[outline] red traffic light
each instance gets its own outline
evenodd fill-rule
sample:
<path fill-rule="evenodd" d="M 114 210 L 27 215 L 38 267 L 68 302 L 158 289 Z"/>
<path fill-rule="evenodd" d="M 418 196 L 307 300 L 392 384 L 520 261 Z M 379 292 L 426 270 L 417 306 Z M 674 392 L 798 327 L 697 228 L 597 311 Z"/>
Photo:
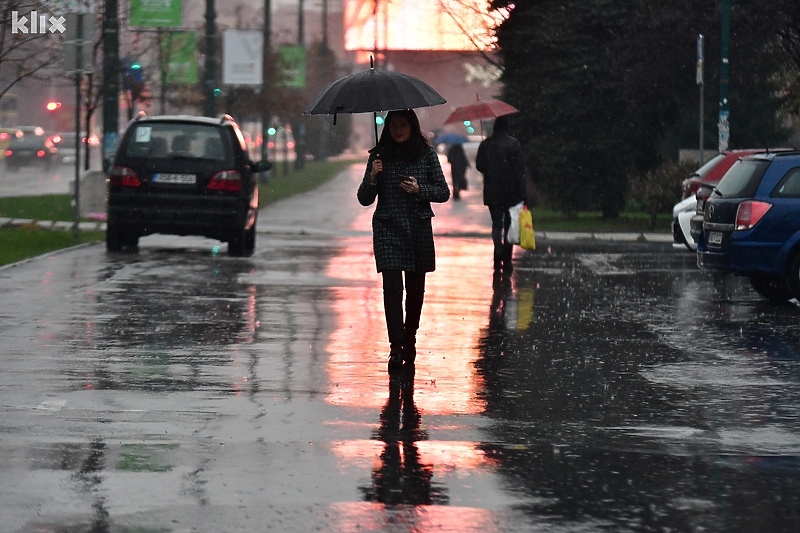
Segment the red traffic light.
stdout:
<path fill-rule="evenodd" d="M 51 101 L 47 103 L 46 107 L 48 111 L 53 111 L 60 108 L 62 104 L 59 102 L 55 101 Z"/>

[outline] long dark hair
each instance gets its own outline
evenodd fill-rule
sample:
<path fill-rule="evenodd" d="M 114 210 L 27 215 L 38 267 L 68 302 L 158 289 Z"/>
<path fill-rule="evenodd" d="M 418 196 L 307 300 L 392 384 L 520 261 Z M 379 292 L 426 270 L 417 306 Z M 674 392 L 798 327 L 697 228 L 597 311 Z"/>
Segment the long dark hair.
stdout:
<path fill-rule="evenodd" d="M 422 130 L 416 113 L 412 109 L 389 111 L 384 121 L 384 127 L 377 145 L 370 152 L 381 154 L 380 158 L 387 161 L 398 161 L 403 160 L 413 163 L 419 161 L 425 154 L 428 148 L 433 145 Z M 400 116 L 408 121 L 411 127 L 411 134 L 408 140 L 402 143 L 395 142 L 390 133 L 388 125 L 393 116 Z"/>

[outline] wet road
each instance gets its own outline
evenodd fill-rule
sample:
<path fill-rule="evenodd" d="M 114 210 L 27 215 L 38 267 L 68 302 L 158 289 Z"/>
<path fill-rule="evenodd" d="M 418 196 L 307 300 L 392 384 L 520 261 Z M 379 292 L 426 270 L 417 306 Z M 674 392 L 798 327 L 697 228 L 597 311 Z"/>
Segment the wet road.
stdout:
<path fill-rule="evenodd" d="M 736 279 L 716 280 L 697 271 L 693 257 L 662 242 L 561 241 L 540 235 L 536 253 L 517 251 L 515 275 L 508 281 L 492 279 L 488 217 L 474 189 L 460 202 L 436 206 L 438 270 L 429 276 L 415 377 L 388 379 L 380 280 L 374 269 L 368 228 L 371 211 L 355 204 L 356 169 L 315 192 L 263 211 L 255 256 L 231 259 L 212 240 L 147 237 L 138 254 L 106 254 L 102 246 L 88 246 L 1 269 L 0 346 L 0 519 L 3 532 L 66 531 L 455 531 L 797 531 L 800 527 L 800 397 L 800 308 L 764 304 Z"/>

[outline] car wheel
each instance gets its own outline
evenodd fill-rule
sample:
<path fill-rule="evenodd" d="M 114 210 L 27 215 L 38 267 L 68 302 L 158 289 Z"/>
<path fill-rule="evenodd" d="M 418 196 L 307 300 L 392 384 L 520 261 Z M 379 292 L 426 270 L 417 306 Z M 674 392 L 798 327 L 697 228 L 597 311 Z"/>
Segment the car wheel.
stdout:
<path fill-rule="evenodd" d="M 792 295 L 800 301 L 800 251 L 797 251 L 790 262 L 787 274 L 787 284 Z"/>
<path fill-rule="evenodd" d="M 245 232 L 245 241 L 244 250 L 246 255 L 249 256 L 254 252 L 256 241 L 256 226 L 254 223 L 251 228 Z"/>
<path fill-rule="evenodd" d="M 761 296 L 774 303 L 783 303 L 789 300 L 792 296 L 789 286 L 784 279 L 776 276 L 764 275 L 753 275 L 749 277 L 752 288 Z"/>
<path fill-rule="evenodd" d="M 118 225 L 108 222 L 106 230 L 106 247 L 108 252 L 114 252 L 122 250 L 124 244 L 123 235 Z"/>
<path fill-rule="evenodd" d="M 238 230 L 228 239 L 228 255 L 234 257 L 241 257 L 247 255 L 246 250 L 246 243 L 247 239 L 245 230 Z"/>

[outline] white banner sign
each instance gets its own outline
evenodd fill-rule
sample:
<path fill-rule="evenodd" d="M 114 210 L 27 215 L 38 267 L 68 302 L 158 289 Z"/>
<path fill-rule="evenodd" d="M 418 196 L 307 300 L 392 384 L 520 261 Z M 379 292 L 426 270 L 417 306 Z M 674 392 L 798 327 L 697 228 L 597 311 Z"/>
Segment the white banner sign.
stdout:
<path fill-rule="evenodd" d="M 259 30 L 240 30 L 230 29 L 224 31 L 223 40 L 223 85 L 261 85 L 263 81 L 263 33 Z"/>

